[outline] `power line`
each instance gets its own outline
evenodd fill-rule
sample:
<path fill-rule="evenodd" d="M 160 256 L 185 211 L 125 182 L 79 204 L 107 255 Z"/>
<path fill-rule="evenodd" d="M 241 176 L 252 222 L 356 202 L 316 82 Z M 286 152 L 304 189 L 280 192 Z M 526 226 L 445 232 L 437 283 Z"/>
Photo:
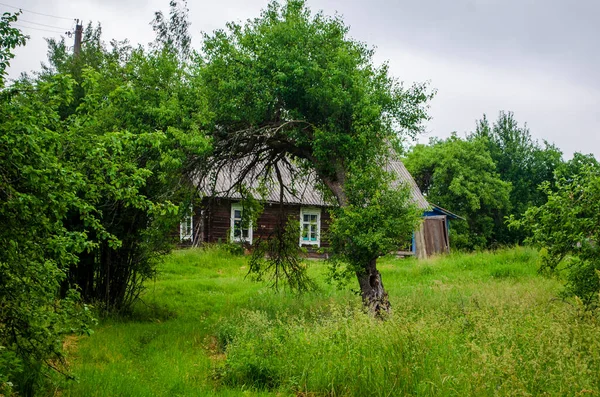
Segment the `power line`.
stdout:
<path fill-rule="evenodd" d="M 23 22 L 31 24 L 33 24 L 46 27 L 59 29 L 64 30 L 68 30 L 71 28 L 66 28 L 50 25 L 43 24 L 26 20 L 20 18 L 19 17 L 18 22 Z"/>
<path fill-rule="evenodd" d="M 26 12 L 38 15 L 50 17 L 60 19 L 69 20 L 73 20 L 73 18 L 69 18 L 63 17 L 47 14 L 37 12 L 25 9 L 2 3 L 0 3 L 0 5 L 1 5 Z"/>
<path fill-rule="evenodd" d="M 54 30 L 43 29 L 32 27 L 21 25 L 15 24 L 11 24 L 11 26 L 12 26 L 29 29 L 33 29 L 35 30 L 48 32 L 60 34 L 67 34 L 67 32 Z"/>

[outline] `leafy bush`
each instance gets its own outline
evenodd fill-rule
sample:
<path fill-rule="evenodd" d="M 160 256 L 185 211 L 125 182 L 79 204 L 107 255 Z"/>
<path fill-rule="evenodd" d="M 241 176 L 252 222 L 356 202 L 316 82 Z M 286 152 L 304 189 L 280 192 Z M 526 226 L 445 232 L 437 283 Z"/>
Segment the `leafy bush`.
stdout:
<path fill-rule="evenodd" d="M 223 243 L 219 244 L 219 248 L 231 255 L 238 256 L 240 256 L 244 254 L 244 248 L 243 244 L 234 242 L 226 242 L 228 243 Z"/>
<path fill-rule="evenodd" d="M 192 124 L 190 109 L 198 110 L 190 91 L 183 88 L 185 69 L 168 48 L 150 52 L 114 42 L 110 52 L 100 40 L 100 29 L 85 29 L 82 50 L 78 57 L 70 57 L 64 41 L 49 40 L 50 66 L 32 78 L 24 76 L 8 88 L 4 87 L 3 75 L 13 48 L 24 43 L 25 37 L 9 24 L 16 21 L 16 16 L 5 12 L 0 19 L 0 191 L 0 335 L 0 387 L 6 395 L 13 387 L 20 394 L 31 396 L 50 368 L 65 373 L 62 358 L 62 338 L 69 333 L 88 331 L 93 322 L 89 310 L 80 300 L 92 301 L 108 309 L 121 309 L 131 304 L 141 291 L 144 281 L 155 274 L 156 258 L 171 249 L 169 233 L 177 223 L 178 207 L 174 204 L 191 195 L 181 176 L 187 154 L 205 150 L 208 143 Z"/>
<path fill-rule="evenodd" d="M 596 262 L 577 257 L 573 257 L 568 260 L 567 269 L 568 267 L 567 280 L 564 292 L 566 296 L 578 296 L 586 306 L 596 308 L 598 304 L 598 300 L 600 291 L 600 265 Z"/>

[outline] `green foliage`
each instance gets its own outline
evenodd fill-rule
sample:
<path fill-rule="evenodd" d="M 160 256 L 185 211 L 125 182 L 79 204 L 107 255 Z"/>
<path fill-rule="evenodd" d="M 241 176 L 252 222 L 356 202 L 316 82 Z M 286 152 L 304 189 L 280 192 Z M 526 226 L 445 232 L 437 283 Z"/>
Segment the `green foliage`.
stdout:
<path fill-rule="evenodd" d="M 131 48 L 114 42 L 111 50 L 106 50 L 101 40 L 100 30 L 88 27 L 84 34 L 90 38 L 83 47 L 79 58 L 62 58 L 64 43 L 51 43 L 50 59 L 52 67 L 40 76 L 41 82 L 50 79 L 62 70 L 73 72 L 73 98 L 58 109 L 71 143 L 64 156 L 65 160 L 78 165 L 87 185 L 81 196 L 92 206 L 97 225 L 102 227 L 103 233 L 87 233 L 88 238 L 97 243 L 95 247 L 79 253 L 79 262 L 69 268 L 67 284 L 78 285 L 85 300 L 96 302 L 106 309 L 126 310 L 138 296 L 145 280 L 153 276 L 155 260 L 173 246 L 172 232 L 191 201 L 193 187 L 183 177 L 188 157 L 206 151 L 209 143 L 198 130 L 196 112 L 201 111 L 198 97 L 187 83 L 188 67 L 173 55 L 166 43 L 159 49 L 152 51 Z M 86 231 L 90 223 L 76 214 L 70 214 L 68 221 L 70 230 Z"/>
<path fill-rule="evenodd" d="M 34 86 L 24 83 L 16 83 L 10 90 L 23 89 L 23 94 L 5 92 L 0 104 L 0 222 L 3 226 L 0 230 L 0 370 L 0 382 L 11 381 L 18 392 L 29 396 L 44 378 L 40 376 L 48 366 L 62 371 L 62 337 L 73 332 L 87 332 L 93 321 L 89 311 L 78 299 L 78 292 L 65 288 L 61 299 L 57 294 L 66 274 L 66 269 L 76 263 L 78 253 L 96 246 L 88 239 L 85 231 L 70 230 L 64 222 L 69 213 L 78 213 L 89 225 L 88 230 L 100 233 L 106 232 L 97 222 L 93 208 L 80 194 L 86 187 L 86 180 L 79 170 L 61 156 L 68 140 L 57 112 L 59 106 L 68 101 L 72 80 L 65 76 L 57 76 L 51 80 Z"/>
<path fill-rule="evenodd" d="M 235 242 L 229 242 L 225 243 L 221 243 L 219 244 L 223 250 L 233 255 L 240 256 L 244 254 L 244 247 L 242 244 Z"/>
<path fill-rule="evenodd" d="M 454 247 L 471 249 L 495 247 L 502 245 L 522 243 L 527 233 L 522 229 L 508 228 L 504 218 L 509 216 L 518 217 L 528 208 L 545 204 L 547 193 L 537 187 L 544 182 L 552 183 L 554 172 L 562 167 L 562 153 L 554 145 L 544 142 L 543 146 L 533 140 L 526 125 L 520 126 L 511 112 L 500 112 L 497 120 L 491 126 L 486 116 L 477 122 L 476 130 L 463 139 L 454 136 L 444 141 L 432 140 L 429 146 L 417 145 L 407 157 L 406 165 L 429 201 L 465 217 L 468 223 L 452 222 L 451 236 Z"/>
<path fill-rule="evenodd" d="M 340 259 L 349 264 L 346 270 L 353 273 L 360 272 L 365 264 L 398 248 L 401 243 L 409 241 L 419 221 L 422 211 L 412 202 L 410 188 L 406 186 L 391 187 L 388 180 L 378 181 L 372 176 L 378 174 L 374 169 L 373 172 L 352 174 L 347 183 L 349 204 L 332 212 L 332 221 L 329 231 L 329 238 L 334 255 L 334 262 Z M 380 175 L 382 179 L 390 175 Z"/>
<path fill-rule="evenodd" d="M 499 242 L 499 235 L 503 227 L 503 217 L 507 214 L 510 207 L 509 195 L 511 190 L 511 184 L 501 180 L 492 157 L 486 147 L 486 141 L 482 139 L 463 140 L 454 135 L 446 140 L 434 140 L 428 145 L 417 144 L 407 155 L 405 164 L 421 190 L 430 202 L 456 213 L 465 218 L 467 222 L 459 221 L 452 222 L 451 231 L 451 245 L 457 248 L 473 250 L 489 247 Z"/>
<path fill-rule="evenodd" d="M 491 128 L 485 114 L 482 120 L 478 121 L 476 130 L 469 139 L 483 139 L 496 166 L 497 172 L 502 180 L 511 183 L 512 187 L 510 194 L 510 207 L 506 215 L 521 216 L 528 207 L 543 205 L 546 201 L 545 191 L 537 188 L 544 182 L 553 182 L 554 171 L 562 164 L 562 154 L 557 147 L 544 141 L 544 146 L 533 140 L 526 124 L 521 127 L 515 119 L 512 112 L 500 112 L 497 120 Z M 522 231 L 499 225 L 497 237 L 498 241 L 503 244 L 522 243 L 525 237 Z"/>
<path fill-rule="evenodd" d="M 376 68 L 372 65 L 373 51 L 348 37 L 348 29 L 339 17 L 331 18 L 319 13 L 312 15 L 303 1 L 292 0 L 282 5 L 272 1 L 259 18 L 248 21 L 244 26 L 229 22 L 227 31 L 218 29 L 213 36 L 205 36 L 204 51 L 206 66 L 200 73 L 207 90 L 208 100 L 215 127 L 215 139 L 227 140 L 227 135 L 248 127 L 254 127 L 257 138 L 276 132 L 281 148 L 294 156 L 311 160 L 311 165 L 325 175 L 330 175 L 335 171 L 332 158 L 359 163 L 377 154 L 388 153 L 389 143 L 397 141 L 399 131 L 413 135 L 419 131 L 420 123 L 427 118 L 423 104 L 429 97 L 422 85 L 406 89 L 388 75 L 387 65 Z M 280 128 L 275 131 L 255 129 L 268 125 Z"/>
<path fill-rule="evenodd" d="M 6 69 L 10 64 L 10 60 L 14 58 L 13 50 L 19 46 L 25 45 L 26 41 L 29 37 L 22 34 L 20 30 L 14 27 L 11 27 L 11 24 L 17 21 L 20 12 L 13 13 L 5 12 L 0 16 L 0 88 L 4 88 L 4 79 L 6 74 Z"/>
<path fill-rule="evenodd" d="M 537 275 L 537 252 L 531 248 L 519 248 L 469 254 L 453 254 L 427 260 L 382 258 L 379 265 L 395 308 L 387 322 L 377 321 L 362 311 L 360 298 L 347 291 L 334 290 L 323 283 L 324 262 L 315 262 L 308 272 L 321 286 L 319 294 L 276 293 L 247 279 L 247 258 L 229 255 L 217 247 L 205 250 L 193 249 L 173 252 L 159 268 L 160 274 L 144 293 L 143 302 L 136 305 L 131 320 L 106 319 L 92 336 L 80 338 L 68 358 L 79 381 L 66 384 L 59 392 L 64 396 L 94 395 L 99 396 L 129 395 L 142 396 L 195 395 L 225 396 L 330 395 L 421 395 L 425 396 L 576 395 L 583 390 L 600 390 L 597 368 L 600 364 L 600 325 L 594 316 L 581 317 L 578 309 L 555 298 L 561 287 L 559 281 Z M 510 272 L 510 277 L 497 277 Z"/>
<path fill-rule="evenodd" d="M 176 204 L 190 202 L 190 187 L 181 176 L 189 156 L 207 150 L 208 142 L 195 126 L 200 100 L 191 94 L 185 78 L 188 69 L 165 50 L 149 52 L 114 43 L 111 51 L 107 51 L 100 40 L 100 29 L 86 29 L 82 55 L 74 60 L 68 54 L 64 42 L 50 42 L 50 66 L 35 78 L 23 78 L 1 93 L 0 112 L 0 234 L 0 368 L 0 391 L 8 394 L 10 381 L 18 393 L 30 396 L 47 377 L 48 367 L 65 373 L 62 358 L 62 339 L 70 333 L 87 333 L 93 322 L 89 311 L 80 298 L 108 309 L 123 309 L 134 301 L 147 279 L 155 274 L 155 260 L 170 249 L 172 240 L 169 236 L 186 206 Z"/>
<path fill-rule="evenodd" d="M 600 220 L 598 216 L 600 212 L 600 167 L 597 162 L 590 165 L 583 165 L 580 173 L 556 179 L 554 191 L 548 182 L 541 185 L 549 200 L 544 205 L 529 208 L 521 220 L 512 219 L 512 226 L 524 229 L 531 234 L 527 241 L 543 249 L 541 271 L 554 272 L 564 260 L 567 271 L 566 293 L 578 296 L 587 307 L 597 307 L 600 282 L 597 273 L 600 268 Z"/>

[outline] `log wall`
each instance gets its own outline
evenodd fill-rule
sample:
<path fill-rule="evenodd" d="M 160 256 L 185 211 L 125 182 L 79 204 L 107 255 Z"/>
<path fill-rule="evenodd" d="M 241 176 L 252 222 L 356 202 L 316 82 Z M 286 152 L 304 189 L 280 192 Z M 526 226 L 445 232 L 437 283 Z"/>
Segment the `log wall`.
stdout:
<path fill-rule="evenodd" d="M 195 230 L 194 241 L 210 243 L 218 243 L 227 242 L 231 226 L 231 210 L 232 200 L 213 198 L 208 198 L 203 201 L 201 207 L 196 210 L 194 216 L 194 228 Z M 278 224 L 281 210 L 280 205 L 275 203 L 267 203 L 257 221 L 253 226 L 253 240 L 260 238 L 266 238 L 274 231 Z M 320 247 L 328 247 L 329 243 L 327 237 L 327 232 L 329 227 L 330 215 L 326 208 L 321 208 L 320 243 Z M 290 216 L 296 217 L 294 219 L 300 220 L 301 205 L 289 205 L 285 204 L 283 210 L 285 220 Z M 306 206 L 302 208 L 315 208 Z"/>

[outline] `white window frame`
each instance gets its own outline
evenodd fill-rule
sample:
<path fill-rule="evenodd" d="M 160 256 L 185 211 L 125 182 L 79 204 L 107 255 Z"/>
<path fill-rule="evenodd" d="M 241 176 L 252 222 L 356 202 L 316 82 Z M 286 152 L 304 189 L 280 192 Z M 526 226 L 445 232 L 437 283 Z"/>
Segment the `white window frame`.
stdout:
<path fill-rule="evenodd" d="M 193 233 L 194 229 L 193 224 L 193 208 L 194 207 L 190 206 L 187 213 L 184 217 L 180 223 L 180 241 L 193 241 Z M 189 222 L 189 230 L 188 227 L 188 220 Z"/>
<path fill-rule="evenodd" d="M 248 229 L 248 235 L 245 239 L 243 236 L 243 232 L 241 236 L 236 238 L 234 235 L 235 217 L 235 211 L 238 210 L 242 212 L 242 217 L 244 212 L 243 206 L 239 203 L 232 203 L 231 207 L 230 226 L 230 241 L 235 242 L 246 242 L 252 245 L 253 237 L 253 225 L 251 221 L 249 222 Z"/>
<path fill-rule="evenodd" d="M 321 225 L 321 208 L 301 207 L 300 212 L 300 226 L 299 245 L 311 245 L 315 246 L 320 247 Z M 303 238 L 304 224 L 304 215 L 317 215 L 316 226 L 316 241 L 304 240 Z"/>

